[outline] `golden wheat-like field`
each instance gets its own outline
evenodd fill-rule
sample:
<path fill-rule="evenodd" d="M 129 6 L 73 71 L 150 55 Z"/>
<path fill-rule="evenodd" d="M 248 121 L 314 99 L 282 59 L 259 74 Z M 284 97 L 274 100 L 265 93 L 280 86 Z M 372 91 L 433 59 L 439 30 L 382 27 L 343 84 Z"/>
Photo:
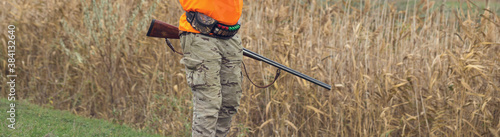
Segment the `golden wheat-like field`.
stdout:
<path fill-rule="evenodd" d="M 401 0 L 244 0 L 241 35 L 244 47 L 331 85 L 333 89 L 328 91 L 285 72 L 271 88 L 262 89 L 252 86 L 246 78 L 244 82 L 244 90 L 239 111 L 233 122 L 231 136 L 394 136 L 483 136 L 500 137 L 500 17 L 496 11 L 499 7 L 480 7 L 479 1 L 459 0 L 458 6 L 450 6 L 434 0 L 402 0 L 411 4 L 400 5 Z M 184 66 L 179 63 L 181 56 L 170 51 L 162 39 L 149 38 L 145 36 L 151 19 L 157 19 L 172 24 L 178 24 L 178 19 L 183 12 L 177 0 L 150 1 L 128 0 L 84 0 L 80 1 L 58 0 L 37 1 L 33 0 L 1 1 L 0 18 L 1 45 L 0 68 L 1 96 L 6 98 L 8 91 L 5 87 L 7 80 L 7 25 L 16 25 L 16 41 L 17 97 L 41 105 L 70 111 L 78 115 L 106 119 L 118 123 L 127 124 L 139 129 L 146 129 L 168 136 L 190 136 L 191 94 L 186 84 Z M 244 58 L 250 78 L 260 84 L 267 84 L 273 79 L 275 68 L 264 63 Z M 172 40 L 175 46 L 180 49 L 178 40 Z M 492 0 L 488 4 L 497 2 Z"/>

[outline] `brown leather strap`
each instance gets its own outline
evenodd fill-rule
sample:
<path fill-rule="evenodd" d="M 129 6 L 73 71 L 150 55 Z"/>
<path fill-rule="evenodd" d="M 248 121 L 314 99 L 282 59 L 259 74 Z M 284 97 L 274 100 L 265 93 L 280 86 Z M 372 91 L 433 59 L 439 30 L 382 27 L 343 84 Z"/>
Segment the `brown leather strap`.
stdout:
<path fill-rule="evenodd" d="M 259 88 L 266 88 L 274 84 L 278 78 L 280 74 L 281 70 L 282 69 L 277 69 L 276 72 L 274 79 L 270 84 L 263 86 L 256 85 L 249 77 L 249 76 L 247 72 L 245 64 L 242 62 L 246 76 L 251 83 L 255 86 Z"/>
<path fill-rule="evenodd" d="M 246 68 L 245 64 L 242 62 L 246 76 L 251 83 L 255 86 L 259 88 L 266 88 L 274 84 L 277 80 L 280 75 L 281 71 L 281 69 L 277 69 L 276 72 L 274 79 L 270 84 L 262 86 L 257 85 L 250 79 L 248 74 Z M 180 55 L 183 55 L 183 53 L 175 50 L 175 49 L 168 39 L 166 37 L 165 40 L 167 44 L 173 52 L 174 52 Z M 183 34 L 182 32 L 181 35 Z"/>
<path fill-rule="evenodd" d="M 183 53 L 175 50 L 175 49 L 168 39 L 166 37 L 165 40 L 167 44 L 173 52 L 174 52 L 180 55 L 183 55 Z"/>

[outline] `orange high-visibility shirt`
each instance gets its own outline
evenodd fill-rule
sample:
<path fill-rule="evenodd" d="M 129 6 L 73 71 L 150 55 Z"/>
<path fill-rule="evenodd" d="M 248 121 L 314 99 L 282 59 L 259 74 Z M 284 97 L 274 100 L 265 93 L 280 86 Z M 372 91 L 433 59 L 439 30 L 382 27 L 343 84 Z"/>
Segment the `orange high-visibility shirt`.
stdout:
<path fill-rule="evenodd" d="M 240 17 L 242 12 L 243 2 L 242 0 L 179 0 L 180 3 L 184 10 L 185 11 L 193 11 L 197 12 L 202 13 L 216 20 L 220 23 L 227 25 L 235 25 L 238 21 Z M 191 25 L 186 19 L 185 13 L 180 17 L 179 28 L 180 30 L 190 32 L 197 33 L 201 33 L 194 29 Z"/>

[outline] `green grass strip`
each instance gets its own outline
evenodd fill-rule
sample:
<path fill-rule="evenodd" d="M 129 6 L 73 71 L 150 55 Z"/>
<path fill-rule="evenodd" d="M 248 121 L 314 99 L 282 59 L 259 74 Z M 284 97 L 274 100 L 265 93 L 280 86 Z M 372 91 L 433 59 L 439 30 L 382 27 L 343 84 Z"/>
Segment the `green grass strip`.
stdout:
<path fill-rule="evenodd" d="M 15 107 L 15 115 L 16 120 L 15 129 L 10 129 L 7 125 L 11 123 L 7 119 L 11 113 L 6 113 L 9 111 L 11 102 L 3 98 L 0 101 L 0 116 L 1 122 L 0 133 L 0 137 L 11 137 L 46 136 L 57 136 L 61 137 L 72 136 L 109 136 L 140 137 L 161 136 L 141 131 L 136 130 L 124 125 L 114 124 L 108 121 L 100 119 L 94 119 L 77 116 L 67 111 L 53 110 L 36 105 L 21 101 L 22 102 L 17 101 Z"/>

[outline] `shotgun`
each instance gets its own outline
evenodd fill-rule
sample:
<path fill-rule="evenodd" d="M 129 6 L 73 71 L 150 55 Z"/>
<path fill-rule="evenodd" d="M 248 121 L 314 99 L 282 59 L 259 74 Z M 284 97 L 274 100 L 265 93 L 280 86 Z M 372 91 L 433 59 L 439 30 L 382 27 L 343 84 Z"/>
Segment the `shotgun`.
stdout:
<path fill-rule="evenodd" d="M 167 45 L 175 52 L 180 53 L 176 51 L 175 51 L 173 47 L 168 39 L 179 39 L 179 31 L 178 27 L 174 26 L 158 20 L 153 19 L 148 30 L 147 35 L 148 36 L 150 37 L 165 38 L 166 40 Z M 299 72 L 292 69 L 260 55 L 247 49 L 243 48 L 243 55 L 259 61 L 262 61 L 268 64 L 273 66 L 290 73 L 301 78 L 313 83 L 329 90 L 331 90 L 331 86 L 325 83 L 313 78 Z"/>

